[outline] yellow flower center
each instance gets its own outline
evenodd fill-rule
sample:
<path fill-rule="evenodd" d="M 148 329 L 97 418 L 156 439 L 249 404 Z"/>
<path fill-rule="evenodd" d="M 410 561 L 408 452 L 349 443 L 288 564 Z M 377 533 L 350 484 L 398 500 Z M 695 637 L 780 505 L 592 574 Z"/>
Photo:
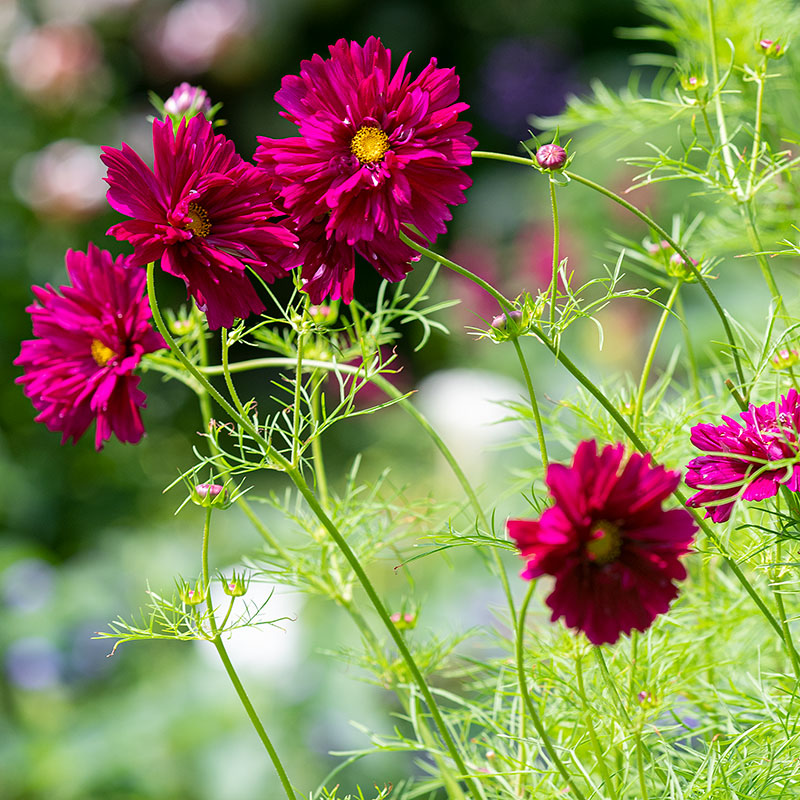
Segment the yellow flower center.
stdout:
<path fill-rule="evenodd" d="M 191 202 L 188 206 L 187 212 L 191 217 L 191 221 L 186 225 L 186 229 L 192 231 L 193 234 L 201 238 L 207 237 L 211 229 L 211 223 L 208 214 L 204 208 L 197 203 Z"/>
<path fill-rule="evenodd" d="M 91 344 L 91 354 L 98 366 L 102 367 L 106 365 L 112 358 L 116 357 L 116 353 L 110 348 L 97 339 L 94 339 Z"/>
<path fill-rule="evenodd" d="M 362 126 L 356 133 L 351 141 L 350 146 L 352 152 L 362 165 L 380 162 L 389 148 L 389 141 L 385 132 L 379 128 L 372 126 Z"/>
<path fill-rule="evenodd" d="M 590 539 L 586 544 L 586 550 L 590 560 L 601 566 L 616 560 L 620 553 L 621 547 L 621 534 L 618 526 L 606 521 L 598 521 L 593 528 Z"/>

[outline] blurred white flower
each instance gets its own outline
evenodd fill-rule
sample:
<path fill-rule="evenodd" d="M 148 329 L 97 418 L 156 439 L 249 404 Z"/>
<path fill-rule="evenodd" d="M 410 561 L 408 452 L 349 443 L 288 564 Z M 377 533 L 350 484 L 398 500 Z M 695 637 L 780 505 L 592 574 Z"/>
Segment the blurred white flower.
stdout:
<path fill-rule="evenodd" d="M 95 19 L 111 14 L 127 10 L 137 4 L 140 0 L 39 0 L 38 4 L 44 17 L 52 21 L 87 21 Z"/>
<path fill-rule="evenodd" d="M 27 155 L 20 159 L 15 168 L 13 178 L 13 186 L 18 197 L 38 214 L 48 219 L 79 220 L 93 216 L 104 208 L 107 187 L 104 181 L 105 169 L 99 157 L 99 147 L 89 145 L 78 140 L 64 139 L 52 143 L 40 151 Z"/>

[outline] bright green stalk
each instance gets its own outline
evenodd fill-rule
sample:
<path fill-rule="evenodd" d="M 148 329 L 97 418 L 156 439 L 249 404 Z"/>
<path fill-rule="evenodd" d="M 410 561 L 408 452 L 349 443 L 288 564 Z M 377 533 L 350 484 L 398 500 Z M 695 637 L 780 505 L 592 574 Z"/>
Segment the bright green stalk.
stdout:
<path fill-rule="evenodd" d="M 549 464 L 543 427 L 540 413 L 530 375 L 525 358 L 520 345 L 518 337 L 514 337 L 512 340 L 518 356 L 525 379 L 534 416 L 543 467 L 546 470 Z"/>
<path fill-rule="evenodd" d="M 603 752 L 598 739 L 592 720 L 593 711 L 589 703 L 585 692 L 582 669 L 581 656 L 576 654 L 576 676 L 579 694 L 582 703 L 584 720 L 602 778 L 612 800 L 618 800 L 617 792 L 608 770 Z"/>
<path fill-rule="evenodd" d="M 689 362 L 689 372 L 694 396 L 695 400 L 699 402 L 701 398 L 699 373 L 696 356 L 686 321 L 686 317 L 682 299 L 679 293 L 676 299 L 676 307 L 686 348 L 687 355 Z"/>
<path fill-rule="evenodd" d="M 327 479 L 324 463 L 320 437 L 313 431 L 311 442 L 314 474 L 321 501 L 324 507 L 328 506 L 329 498 Z M 315 424 L 318 420 L 320 407 L 320 396 L 323 379 L 312 375 L 311 409 L 312 419 Z"/>
<path fill-rule="evenodd" d="M 782 541 L 778 539 L 776 545 L 776 554 L 775 556 L 776 564 L 771 577 L 772 589 L 778 608 L 780 622 L 784 633 L 784 637 L 795 674 L 796 678 L 800 683 L 800 659 L 794 644 L 786 613 L 781 590 L 777 587 L 778 571 L 782 559 L 781 557 Z"/>
<path fill-rule="evenodd" d="M 559 263 L 559 236 L 560 234 L 558 210 L 555 189 L 556 183 L 552 175 L 549 177 L 549 184 L 553 224 L 553 241 L 552 264 L 552 273 L 550 299 L 550 326 L 553 327 L 555 323 L 555 311 Z"/>
<path fill-rule="evenodd" d="M 355 554 L 332 520 L 328 516 L 311 490 L 299 470 L 269 443 L 249 420 L 238 413 L 178 347 L 164 323 L 157 301 L 154 284 L 154 264 L 150 263 L 147 269 L 147 279 L 148 295 L 155 324 L 174 354 L 183 365 L 206 390 L 212 399 L 250 436 L 259 444 L 268 458 L 291 479 L 312 510 L 346 558 L 395 644 L 427 704 L 431 714 L 448 751 L 461 775 L 471 784 L 475 797 L 483 797 L 482 786 L 473 778 L 468 778 L 468 770 L 451 734 L 442 717 L 435 699 L 400 633 L 397 629 Z"/>
<path fill-rule="evenodd" d="M 305 334 L 299 330 L 297 337 L 297 350 L 295 370 L 295 379 L 293 409 L 293 426 L 292 445 L 291 462 L 294 467 L 299 467 L 299 435 L 300 413 L 300 398 L 302 382 L 303 362 L 303 354 L 305 342 Z"/>
<path fill-rule="evenodd" d="M 228 332 L 226 328 L 221 328 L 221 345 L 222 365 L 226 386 L 233 402 L 240 414 L 245 415 L 245 410 L 240 400 L 231 376 L 229 365 L 229 349 Z"/>
<path fill-rule="evenodd" d="M 663 310 L 644 363 L 634 407 L 632 426 L 634 430 L 639 430 L 639 424 L 642 413 L 646 386 L 656 352 L 659 343 L 667 320 L 671 312 L 672 307 L 676 300 L 683 281 L 679 279 L 675 283 Z"/>
<path fill-rule="evenodd" d="M 569 786 L 577 800 L 586 800 L 558 755 L 543 725 L 529 693 L 524 661 L 524 641 L 527 610 L 535 587 L 535 581 L 531 581 L 519 612 L 518 623 L 516 631 L 516 662 L 519 686 L 526 707 L 536 730 L 551 760 L 562 777 Z"/>
<path fill-rule="evenodd" d="M 683 248 L 673 239 L 669 233 L 646 214 L 612 191 L 588 179 L 571 172 L 564 170 L 563 174 L 569 178 L 586 186 L 614 201 L 639 218 L 655 231 L 682 257 L 685 264 L 691 271 L 708 297 L 720 319 L 728 341 L 740 386 L 745 387 L 745 381 L 738 353 L 738 347 L 735 342 L 731 328 L 724 311 L 704 277 Z M 473 156 L 519 164 L 531 167 L 531 159 L 484 151 L 473 151 Z"/>
<path fill-rule="evenodd" d="M 758 163 L 758 158 L 760 154 L 762 119 L 763 99 L 767 68 L 767 57 L 765 56 L 760 69 L 757 82 L 756 114 L 755 118 L 753 144 L 751 155 L 746 195 L 750 200 L 752 197 L 752 189 L 755 179 Z"/>
<path fill-rule="evenodd" d="M 768 260 L 763 252 L 763 247 L 758 234 L 752 200 L 740 203 L 740 210 L 752 245 L 763 276 L 772 296 L 773 302 L 777 311 L 788 325 L 789 321 L 784 308 L 783 297 L 777 285 Z"/>

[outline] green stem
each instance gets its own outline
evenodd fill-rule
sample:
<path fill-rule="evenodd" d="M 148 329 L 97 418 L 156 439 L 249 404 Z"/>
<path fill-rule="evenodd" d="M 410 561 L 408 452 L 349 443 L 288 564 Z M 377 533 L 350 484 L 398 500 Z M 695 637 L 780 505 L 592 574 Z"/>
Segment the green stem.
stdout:
<path fill-rule="evenodd" d="M 646 214 L 612 191 L 588 179 L 566 170 L 562 173 L 569 178 L 588 187 L 612 200 L 639 218 L 659 234 L 660 238 L 666 240 L 683 259 L 685 264 L 689 268 L 708 297 L 720 319 L 729 345 L 740 385 L 745 387 L 745 381 L 734 337 L 725 313 L 707 282 L 692 260 L 681 246 L 673 239 L 669 233 Z M 531 166 L 531 159 L 484 151 L 473 151 L 473 157 L 478 157 Z"/>
<path fill-rule="evenodd" d="M 552 277 L 551 283 L 549 319 L 551 328 L 555 325 L 555 312 L 557 289 L 559 262 L 559 235 L 560 235 L 558 211 L 555 188 L 556 184 L 552 174 L 549 179 L 549 184 L 553 225 Z"/>
<path fill-rule="evenodd" d="M 600 646 L 593 646 L 593 651 L 597 662 L 599 666 L 605 682 L 616 702 L 622 715 L 627 723 L 630 724 L 632 720 L 612 679 L 606 663 L 603 651 Z"/>
<path fill-rule="evenodd" d="M 407 245 L 418 252 L 441 264 L 451 270 L 467 278 L 483 289 L 495 299 L 506 313 L 510 313 L 513 309 L 513 303 L 509 300 L 490 284 L 465 268 L 449 260 L 414 241 L 401 232 L 400 239 Z"/>
<path fill-rule="evenodd" d="M 525 705 L 535 728 L 551 760 L 562 777 L 569 786 L 577 800 L 586 800 L 584 795 L 577 786 L 556 751 L 544 727 L 530 695 L 528 688 L 524 662 L 524 646 L 525 626 L 527 611 L 535 586 L 535 581 L 531 581 L 530 585 L 520 608 L 516 633 L 516 663 L 519 685 Z"/>
<path fill-rule="evenodd" d="M 240 414 L 246 415 L 246 412 L 241 402 L 233 382 L 229 366 L 229 349 L 228 332 L 226 328 L 221 328 L 221 349 L 223 374 L 225 379 L 226 386 L 233 402 Z M 206 361 L 203 361 L 204 366 Z"/>
<path fill-rule="evenodd" d="M 576 676 L 579 694 L 582 702 L 584 720 L 601 775 L 604 784 L 613 800 L 618 800 L 618 795 L 608 770 L 603 751 L 598 740 L 592 719 L 592 711 L 585 692 L 582 668 L 582 660 L 580 655 L 576 655 Z"/>
<path fill-rule="evenodd" d="M 797 681 L 800 682 L 800 659 L 794 644 L 785 609 L 782 592 L 777 585 L 779 566 L 782 560 L 781 553 L 781 547 L 782 543 L 780 539 L 776 542 L 776 565 L 773 571 L 771 583 L 779 614 L 779 619 L 784 633 L 784 637 Z"/>
<path fill-rule="evenodd" d="M 429 711 L 451 757 L 460 773 L 471 785 L 475 797 L 483 797 L 481 785 L 473 778 L 469 778 L 466 765 L 443 718 L 433 695 L 400 633 L 397 629 L 355 554 L 336 526 L 319 503 L 300 472 L 293 464 L 274 448 L 249 420 L 238 413 L 188 358 L 177 347 L 162 318 L 155 293 L 154 280 L 154 263 L 149 263 L 147 270 L 148 295 L 155 324 L 167 343 L 184 366 L 207 391 L 210 396 L 263 450 L 265 455 L 290 478 L 347 560 L 395 644 L 428 706 Z"/>
<path fill-rule="evenodd" d="M 303 363 L 303 354 L 305 342 L 305 333 L 299 331 L 297 337 L 297 350 L 295 372 L 294 398 L 293 403 L 293 427 L 291 459 L 291 464 L 295 467 L 299 467 L 299 462 L 300 444 L 299 439 L 300 413 L 300 401 L 302 381 Z"/>
<path fill-rule="evenodd" d="M 532 409 L 534 416 L 543 467 L 546 471 L 549 464 L 543 427 L 539 409 L 527 364 L 519 342 L 519 338 L 515 336 L 512 340 L 522 368 L 524 375 L 530 399 Z"/>
<path fill-rule="evenodd" d="M 329 501 L 328 485 L 322 450 L 320 437 L 315 430 L 312 430 L 311 446 L 312 450 L 313 466 L 316 484 L 323 507 L 327 508 Z M 311 406 L 312 424 L 315 428 L 319 418 L 320 404 L 320 394 L 322 390 L 322 377 L 311 376 L 313 384 L 311 395 Z"/>
<path fill-rule="evenodd" d="M 764 278 L 770 291 L 775 308 L 782 318 L 788 325 L 790 321 L 787 316 L 784 307 L 782 295 L 778 287 L 767 258 L 764 254 L 763 249 L 757 229 L 755 218 L 755 211 L 751 200 L 740 204 L 743 221 L 748 231 L 748 235 Z"/>
<path fill-rule="evenodd" d="M 670 316 L 672 307 L 676 300 L 683 281 L 679 279 L 675 283 L 663 310 L 644 363 L 634 407 L 632 426 L 634 430 L 639 430 L 639 424 L 643 409 L 644 398 L 647 382 L 659 343 L 668 318 Z"/>
<path fill-rule="evenodd" d="M 715 111 L 717 120 L 717 125 L 720 135 L 720 143 L 723 161 L 723 171 L 731 186 L 736 192 L 738 198 L 741 191 L 735 176 L 735 169 L 728 139 L 727 128 L 721 100 L 721 88 L 719 84 L 719 73 L 716 40 L 716 33 L 714 7 L 714 0 L 708 0 L 707 9 L 709 24 L 709 30 Z"/>
<path fill-rule="evenodd" d="M 757 169 L 761 146 L 762 113 L 764 89 L 766 79 L 767 65 L 767 59 L 765 55 L 757 81 L 756 111 L 753 142 L 747 186 L 746 194 L 749 199 L 753 198 L 751 194 L 755 179 Z"/>
<path fill-rule="evenodd" d="M 220 637 L 216 637 L 213 641 L 215 647 L 223 664 L 227 674 L 254 728 L 269 756 L 280 780 L 288 800 L 297 800 L 287 774 L 274 747 L 265 730 L 234 668 Z"/>
<path fill-rule="evenodd" d="M 210 524 L 212 508 L 208 507 L 205 514 L 204 528 L 201 553 L 202 576 L 204 591 L 206 595 L 212 632 L 215 636 L 217 632 L 215 621 L 211 604 L 209 578 L 209 564 L 208 553 L 210 534 Z"/>

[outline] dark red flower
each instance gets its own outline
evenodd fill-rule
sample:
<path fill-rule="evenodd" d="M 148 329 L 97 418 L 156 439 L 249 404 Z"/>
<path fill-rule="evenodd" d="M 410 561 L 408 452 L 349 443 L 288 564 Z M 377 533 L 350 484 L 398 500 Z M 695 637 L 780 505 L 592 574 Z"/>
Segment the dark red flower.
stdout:
<path fill-rule="evenodd" d="M 404 225 L 414 226 L 405 232 L 432 242 L 451 217 L 449 206 L 465 202 L 463 190 L 472 183 L 460 167 L 469 165 L 476 142 L 467 135 L 471 125 L 457 118 L 468 104 L 458 102 L 459 81 L 453 70 L 438 68 L 435 58 L 414 80 L 406 72 L 407 54 L 393 74 L 390 53 L 375 36 L 362 45 L 342 39 L 330 48 L 329 60 L 317 55 L 301 64 L 300 75 L 285 76 L 275 99 L 287 110 L 281 114 L 298 126 L 300 137 L 279 140 L 260 137 L 255 159 L 281 186 L 282 198 L 300 242 L 305 287 L 314 302 L 321 302 L 326 295 L 351 302 L 355 249 L 388 281 L 400 281 L 420 256 L 398 239 Z"/>
<path fill-rule="evenodd" d="M 782 484 L 794 492 L 800 491 L 800 395 L 793 389 L 777 403 L 773 402 L 759 406 L 750 405 L 749 410 L 740 414 L 745 426 L 728 417 L 722 416 L 725 425 L 699 424 L 692 428 L 691 441 L 698 448 L 710 454 L 697 457 L 688 463 L 686 481 L 687 485 L 700 490 L 687 501 L 687 505 L 694 507 L 706 507 L 706 517 L 721 522 L 729 520 L 736 500 L 757 501 L 774 497 Z"/>
<path fill-rule="evenodd" d="M 269 283 L 297 265 L 296 235 L 277 222 L 270 179 L 264 171 L 248 163 L 235 152 L 233 143 L 221 135 L 214 135 L 211 123 L 201 114 L 187 120 L 182 120 L 175 130 L 171 120 L 153 122 L 154 170 L 150 169 L 134 151 L 123 142 L 121 150 L 104 147 L 102 159 L 108 168 L 108 199 L 113 208 L 133 219 L 112 226 L 107 233 L 134 245 L 133 262 L 140 265 L 160 260 L 162 269 L 184 280 L 187 290 L 207 316 L 209 328 L 230 327 L 235 319 L 265 310 L 247 275 L 248 267 Z"/>
<path fill-rule="evenodd" d="M 76 443 L 92 422 L 96 420 L 95 447 L 99 450 L 113 432 L 122 442 L 139 442 L 144 432 L 139 408 L 144 407 L 146 396 L 138 387 L 139 377 L 132 375 L 143 355 L 166 347 L 164 340 L 150 325 L 151 310 L 145 293 L 145 273 L 141 268 L 127 266 L 121 257 L 115 261 L 109 253 L 90 244 L 86 253 L 67 250 L 66 264 L 71 283 L 56 290 L 49 286 L 32 288 L 37 302 L 27 308 L 32 317 L 34 339 L 23 341 L 20 354 L 14 362 L 24 368 L 24 375 L 16 379 L 39 412 L 36 421 L 45 423 L 49 429 L 63 432 L 62 444 L 71 438 Z"/>
<path fill-rule="evenodd" d="M 625 461 L 623 445 L 607 445 L 598 455 L 595 441 L 580 442 L 570 467 L 554 463 L 549 466 L 546 481 L 554 504 L 536 520 L 515 519 L 507 521 L 508 532 L 528 564 L 521 575 L 529 580 L 546 574 L 555 577 L 555 587 L 545 601 L 552 610 L 552 621 L 563 616 L 566 626 L 583 631 L 593 644 L 615 643 L 621 634 L 649 628 L 656 616 L 666 612 L 679 591 L 674 582 L 687 576 L 679 557 L 688 551 L 697 527 L 686 509 L 662 510 L 662 503 L 680 482 L 680 474 L 651 464 L 651 458 L 634 453 Z"/>

